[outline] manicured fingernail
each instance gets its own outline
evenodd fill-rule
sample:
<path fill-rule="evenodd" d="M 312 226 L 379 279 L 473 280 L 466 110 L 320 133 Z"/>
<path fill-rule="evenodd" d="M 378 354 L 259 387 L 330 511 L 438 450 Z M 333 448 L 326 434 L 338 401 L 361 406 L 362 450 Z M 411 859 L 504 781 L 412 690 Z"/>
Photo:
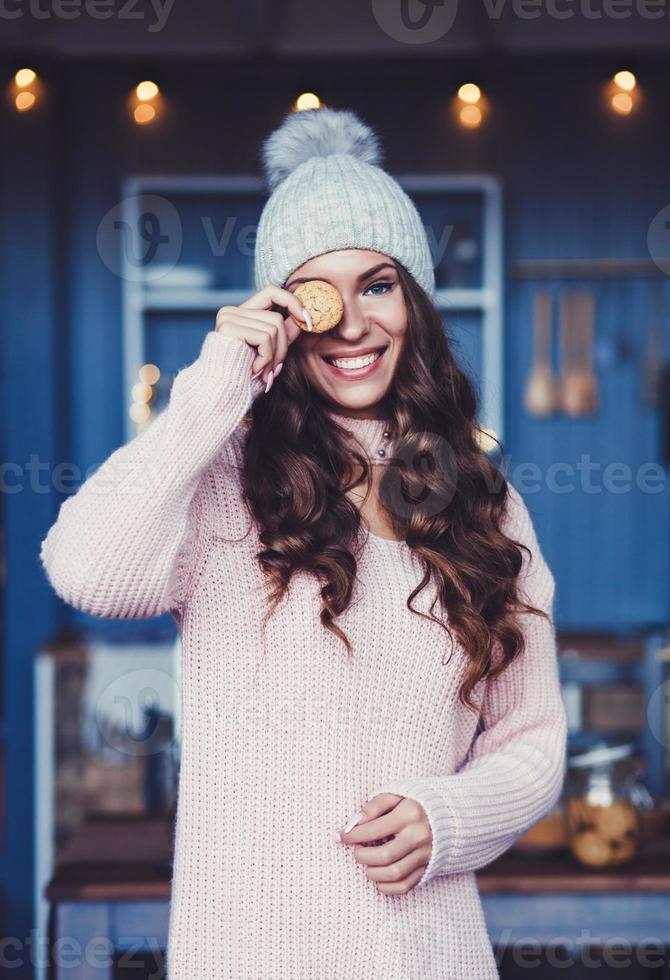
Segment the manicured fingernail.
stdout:
<path fill-rule="evenodd" d="M 272 386 L 274 379 L 274 375 L 272 369 L 269 374 L 268 379 L 265 390 L 265 393 L 269 392 L 269 391 Z"/>
<path fill-rule="evenodd" d="M 304 307 L 302 310 L 303 317 L 308 327 L 308 331 L 313 331 L 314 327 L 313 328 L 313 323 L 310 312 Z"/>
<path fill-rule="evenodd" d="M 274 378 L 276 379 L 281 370 L 282 370 L 284 362 L 281 362 L 275 366 L 273 373 L 274 373 Z"/>
<path fill-rule="evenodd" d="M 343 843 L 343 842 L 340 836 L 340 832 L 339 831 L 335 831 L 332 836 L 333 836 L 333 840 L 337 843 Z"/>
<path fill-rule="evenodd" d="M 349 818 L 347 822 L 342 829 L 342 832 L 347 833 L 365 816 L 362 812 L 358 812 Z"/>
<path fill-rule="evenodd" d="M 258 378 L 261 374 L 263 370 L 263 368 L 260 369 L 260 370 L 253 375 L 251 376 L 251 380 L 254 380 Z"/>

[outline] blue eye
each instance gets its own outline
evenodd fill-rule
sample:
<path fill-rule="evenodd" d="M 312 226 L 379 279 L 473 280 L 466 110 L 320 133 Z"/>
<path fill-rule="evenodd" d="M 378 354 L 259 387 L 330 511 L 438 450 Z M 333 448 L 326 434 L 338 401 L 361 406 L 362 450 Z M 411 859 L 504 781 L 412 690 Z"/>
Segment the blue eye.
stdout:
<path fill-rule="evenodd" d="M 379 292 L 371 294 L 374 295 L 385 295 L 395 284 L 394 282 L 386 281 L 379 281 L 370 285 L 365 291 L 364 295 L 368 293 L 368 290 L 374 289 L 376 287 L 386 287 L 383 292 L 379 293 Z"/>

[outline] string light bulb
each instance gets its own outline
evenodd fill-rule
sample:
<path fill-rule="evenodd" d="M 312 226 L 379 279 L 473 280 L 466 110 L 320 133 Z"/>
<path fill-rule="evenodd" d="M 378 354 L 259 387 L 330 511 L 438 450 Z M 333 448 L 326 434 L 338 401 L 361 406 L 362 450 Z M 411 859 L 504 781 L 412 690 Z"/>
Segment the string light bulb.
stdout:
<path fill-rule="evenodd" d="M 494 429 L 482 426 L 477 429 L 475 436 L 476 441 L 480 449 L 486 453 L 499 449 L 499 439 L 498 435 Z"/>
<path fill-rule="evenodd" d="M 615 112 L 621 115 L 626 115 L 630 114 L 633 108 L 633 101 L 631 95 L 627 92 L 616 92 L 611 99 L 611 106 Z"/>
<path fill-rule="evenodd" d="M 626 70 L 622 70 L 615 73 L 613 80 L 615 85 L 620 89 L 626 92 L 629 92 L 636 88 L 637 82 L 635 75 L 630 71 Z"/>
<path fill-rule="evenodd" d="M 463 102 L 469 104 L 474 104 L 479 102 L 481 98 L 481 90 L 475 83 L 464 83 L 458 90 L 458 98 Z"/>
<path fill-rule="evenodd" d="M 160 88 L 154 81 L 146 79 L 139 82 L 135 87 L 130 97 L 133 119 L 139 125 L 145 125 L 153 122 L 158 116 L 162 101 Z"/>
<path fill-rule="evenodd" d="M 133 113 L 135 121 L 139 124 L 146 124 L 152 122 L 156 115 L 156 111 L 154 107 L 146 103 L 141 103 L 140 105 L 136 106 Z"/>
<path fill-rule="evenodd" d="M 17 71 L 14 77 L 15 84 L 19 88 L 26 88 L 34 83 L 37 77 L 36 72 L 30 68 L 22 68 Z"/>
<path fill-rule="evenodd" d="M 131 395 L 134 402 L 143 403 L 149 402 L 153 394 L 153 390 L 151 386 L 141 381 L 135 384 L 131 390 Z"/>
<path fill-rule="evenodd" d="M 317 109 L 321 107 L 322 103 L 319 97 L 314 93 L 310 92 L 306 92 L 299 95 L 295 101 L 295 111 L 303 111 L 311 109 Z"/>
<path fill-rule="evenodd" d="M 154 398 L 155 392 L 152 386 L 156 384 L 160 377 L 160 371 L 156 364 L 148 363 L 141 366 L 138 371 L 139 381 L 132 386 L 131 393 L 132 403 L 128 409 L 131 420 L 138 426 L 138 431 L 141 431 L 148 426 L 152 415 L 151 403 Z"/>
<path fill-rule="evenodd" d="M 155 385 L 158 381 L 160 377 L 160 371 L 156 364 L 149 363 L 142 366 L 139 370 L 138 374 L 140 381 L 141 381 L 148 385 Z"/>
<path fill-rule="evenodd" d="M 463 128 L 476 129 L 481 125 L 484 117 L 485 99 L 480 87 L 471 81 L 463 84 L 458 88 L 454 104 L 455 115 L 458 122 Z"/>
<path fill-rule="evenodd" d="M 35 105 L 36 99 L 35 95 L 31 92 L 27 91 L 21 91 L 16 95 L 15 102 L 16 109 L 21 113 L 30 109 Z"/>
<path fill-rule="evenodd" d="M 462 125 L 467 128 L 476 128 L 482 123 L 482 113 L 479 107 L 475 105 L 464 105 L 459 112 L 459 120 Z"/>
<path fill-rule="evenodd" d="M 16 109 L 20 112 L 24 112 L 33 108 L 37 102 L 37 97 L 40 87 L 40 81 L 35 71 L 32 68 L 24 67 L 17 70 L 13 77 L 13 96 Z"/>
<path fill-rule="evenodd" d="M 607 86 L 606 95 L 610 107 L 617 115 L 628 116 L 636 109 L 640 100 L 640 93 L 636 77 L 632 71 L 626 70 L 618 70 L 611 78 Z"/>
<path fill-rule="evenodd" d="M 154 81 L 146 80 L 138 84 L 135 91 L 137 97 L 140 102 L 147 102 L 153 100 L 160 92 L 159 88 Z"/>
<path fill-rule="evenodd" d="M 132 421 L 139 425 L 148 421 L 150 417 L 151 413 L 149 406 L 145 403 L 134 402 L 129 409 L 129 414 Z"/>

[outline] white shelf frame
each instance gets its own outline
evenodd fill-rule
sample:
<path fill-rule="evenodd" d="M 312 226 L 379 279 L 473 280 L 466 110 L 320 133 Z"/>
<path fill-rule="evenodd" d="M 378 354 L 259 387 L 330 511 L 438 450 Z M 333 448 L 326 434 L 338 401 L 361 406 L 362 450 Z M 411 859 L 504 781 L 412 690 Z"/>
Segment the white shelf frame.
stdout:
<path fill-rule="evenodd" d="M 504 446 L 503 325 L 503 236 L 502 193 L 499 178 L 485 174 L 459 175 L 426 174 L 397 176 L 397 180 L 409 194 L 470 192 L 481 193 L 483 200 L 482 227 L 483 264 L 481 289 L 439 289 L 435 298 L 436 305 L 443 313 L 480 312 L 482 319 L 482 347 L 480 420 L 482 425 L 492 430 Z M 130 268 L 125 251 L 122 255 L 123 311 L 123 390 L 125 399 L 138 379 L 138 370 L 145 361 L 145 313 L 160 311 L 212 311 L 212 317 L 222 305 L 238 305 L 249 297 L 249 290 L 156 286 L 134 281 L 135 270 Z M 137 196 L 143 194 L 232 194 L 253 193 L 263 196 L 264 186 L 260 178 L 243 175 L 158 175 L 137 174 L 124 179 L 122 187 L 122 217 L 128 228 L 138 228 Z M 135 435 L 135 425 L 124 406 L 125 433 L 127 441 Z"/>

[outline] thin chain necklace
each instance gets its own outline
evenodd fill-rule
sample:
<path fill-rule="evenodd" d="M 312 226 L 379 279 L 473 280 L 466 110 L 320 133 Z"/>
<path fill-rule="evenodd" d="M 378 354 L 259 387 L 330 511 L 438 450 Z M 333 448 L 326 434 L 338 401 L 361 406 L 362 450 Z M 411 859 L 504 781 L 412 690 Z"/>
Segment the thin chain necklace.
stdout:
<path fill-rule="evenodd" d="M 386 456 L 386 449 L 382 447 L 377 450 L 377 454 L 382 458 Z M 390 437 L 390 430 L 383 430 L 383 438 L 387 441 Z"/>
<path fill-rule="evenodd" d="M 386 454 L 386 449 L 382 447 L 377 450 L 377 455 L 383 458 Z M 362 494 L 352 489 L 347 492 L 353 493 L 356 496 L 361 499 L 365 499 L 365 494 Z M 390 434 L 389 430 L 384 430 L 383 435 L 384 439 L 387 440 L 390 438 Z M 373 461 L 371 465 L 376 465 Z"/>

